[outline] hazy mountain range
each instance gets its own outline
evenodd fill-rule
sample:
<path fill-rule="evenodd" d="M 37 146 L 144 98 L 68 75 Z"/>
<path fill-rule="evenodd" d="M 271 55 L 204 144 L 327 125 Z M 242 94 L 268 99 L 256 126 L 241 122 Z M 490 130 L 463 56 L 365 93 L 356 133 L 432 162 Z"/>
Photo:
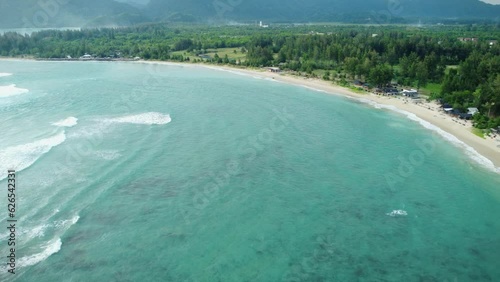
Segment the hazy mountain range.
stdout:
<path fill-rule="evenodd" d="M 305 1 L 291 0 L 157 0 L 23 0 L 0 0 L 0 28 L 29 27 L 50 27 L 105 26 L 128 25 L 146 22 L 171 21 L 194 22 L 254 22 L 260 20 L 268 22 L 322 22 L 333 21 L 367 23 L 382 23 L 423 20 L 430 19 L 485 19 L 498 21 L 500 16 L 500 5 L 487 4 L 478 0 L 311 0 Z"/>

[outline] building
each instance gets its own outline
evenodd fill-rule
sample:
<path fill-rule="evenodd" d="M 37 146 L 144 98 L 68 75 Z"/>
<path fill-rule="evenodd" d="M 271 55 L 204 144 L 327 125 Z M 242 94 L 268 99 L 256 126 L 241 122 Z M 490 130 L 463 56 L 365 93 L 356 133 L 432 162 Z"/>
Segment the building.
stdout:
<path fill-rule="evenodd" d="M 478 42 L 478 38 L 465 38 L 461 37 L 457 39 L 460 41 L 463 42 Z"/>
<path fill-rule="evenodd" d="M 390 96 L 394 95 L 398 95 L 399 93 L 399 92 L 396 88 L 388 87 L 387 87 L 382 89 L 384 95 Z"/>
<path fill-rule="evenodd" d="M 86 60 L 90 60 L 94 58 L 90 55 L 88 54 L 86 54 L 80 57 L 80 59 Z"/>
<path fill-rule="evenodd" d="M 408 97 L 414 98 L 418 97 L 418 91 L 414 89 L 409 89 L 411 90 L 404 89 L 401 93 L 401 95 Z"/>
<path fill-rule="evenodd" d="M 479 111 L 477 108 L 468 108 L 468 110 L 467 114 L 473 115 L 480 112 Z"/>
<path fill-rule="evenodd" d="M 281 69 L 277 67 L 268 67 L 267 69 L 271 72 L 276 73 L 280 73 L 281 71 Z"/>

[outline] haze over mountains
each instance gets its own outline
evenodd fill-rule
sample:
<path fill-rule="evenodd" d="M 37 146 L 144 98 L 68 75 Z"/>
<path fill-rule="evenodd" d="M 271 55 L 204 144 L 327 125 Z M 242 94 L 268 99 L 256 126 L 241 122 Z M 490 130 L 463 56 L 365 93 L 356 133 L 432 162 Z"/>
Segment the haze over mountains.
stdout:
<path fill-rule="evenodd" d="M 181 22 L 254 22 L 260 20 L 272 22 L 324 22 L 333 21 L 363 23 L 378 23 L 405 22 L 432 19 L 476 19 L 499 20 L 500 12 L 500 5 L 487 4 L 478 0 L 323 0 L 310 0 L 306 1 L 292 0 L 209 0 L 84 0 L 0 0 L 0 28 L 31 27 L 110 26 L 128 25 L 146 22 L 174 21 Z"/>

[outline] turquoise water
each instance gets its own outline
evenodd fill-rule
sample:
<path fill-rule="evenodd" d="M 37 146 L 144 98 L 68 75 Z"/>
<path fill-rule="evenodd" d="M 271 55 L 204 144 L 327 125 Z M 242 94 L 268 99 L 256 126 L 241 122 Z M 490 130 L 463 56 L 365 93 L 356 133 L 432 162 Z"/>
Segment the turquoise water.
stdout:
<path fill-rule="evenodd" d="M 63 63 L 0 61 L 0 77 L 0 185 L 5 192 L 0 201 L 0 222 L 6 225 L 6 169 L 17 168 L 18 241 L 16 275 L 10 275 L 2 268 L 1 281 L 438 281 L 495 281 L 500 275 L 498 265 L 500 249 L 500 177 L 438 134 L 399 114 L 345 98 L 266 80 L 206 68 L 118 63 Z M 6 233 L 0 233 L 2 258 L 7 254 Z"/>

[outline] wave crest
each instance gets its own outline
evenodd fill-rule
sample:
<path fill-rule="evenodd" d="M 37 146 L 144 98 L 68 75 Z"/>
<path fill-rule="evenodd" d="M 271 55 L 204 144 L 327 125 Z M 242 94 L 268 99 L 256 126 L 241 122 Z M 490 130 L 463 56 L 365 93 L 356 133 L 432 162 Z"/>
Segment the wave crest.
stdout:
<path fill-rule="evenodd" d="M 10 76 L 13 74 L 11 73 L 0 73 L 0 77 L 5 77 Z"/>
<path fill-rule="evenodd" d="M 77 125 L 77 123 L 78 119 L 74 117 L 68 117 L 68 118 L 58 121 L 54 123 L 52 123 L 52 125 L 62 127 L 72 127 L 76 125 Z"/>
<path fill-rule="evenodd" d="M 20 88 L 16 87 L 15 83 L 7 86 L 0 86 L 0 98 L 2 98 L 14 96 L 24 94 L 29 92 L 29 90 L 28 89 Z"/>
<path fill-rule="evenodd" d="M 33 164 L 43 155 L 49 152 L 52 148 L 61 144 L 66 140 L 66 136 L 64 132 L 58 134 L 48 138 L 43 139 L 30 143 L 10 147 L 0 150 L 0 181 L 7 177 L 7 170 L 12 169 L 20 171 L 29 167 Z"/>
<path fill-rule="evenodd" d="M 392 217 L 401 216 L 406 216 L 408 215 L 406 211 L 404 210 L 393 210 L 392 212 L 388 213 L 385 214 Z"/>
<path fill-rule="evenodd" d="M 61 248 L 62 244 L 61 240 L 59 237 L 49 242 L 42 248 L 44 248 L 42 252 L 38 253 L 25 257 L 21 257 L 18 261 L 18 267 L 22 267 L 31 266 L 36 264 L 44 260 L 53 254 L 58 252 Z"/>
<path fill-rule="evenodd" d="M 156 112 L 150 112 L 146 113 L 140 114 L 120 117 L 106 120 L 107 122 L 114 123 L 128 123 L 133 124 L 154 125 L 162 125 L 167 124 L 171 122 L 171 118 L 169 114 L 164 114 Z"/>

